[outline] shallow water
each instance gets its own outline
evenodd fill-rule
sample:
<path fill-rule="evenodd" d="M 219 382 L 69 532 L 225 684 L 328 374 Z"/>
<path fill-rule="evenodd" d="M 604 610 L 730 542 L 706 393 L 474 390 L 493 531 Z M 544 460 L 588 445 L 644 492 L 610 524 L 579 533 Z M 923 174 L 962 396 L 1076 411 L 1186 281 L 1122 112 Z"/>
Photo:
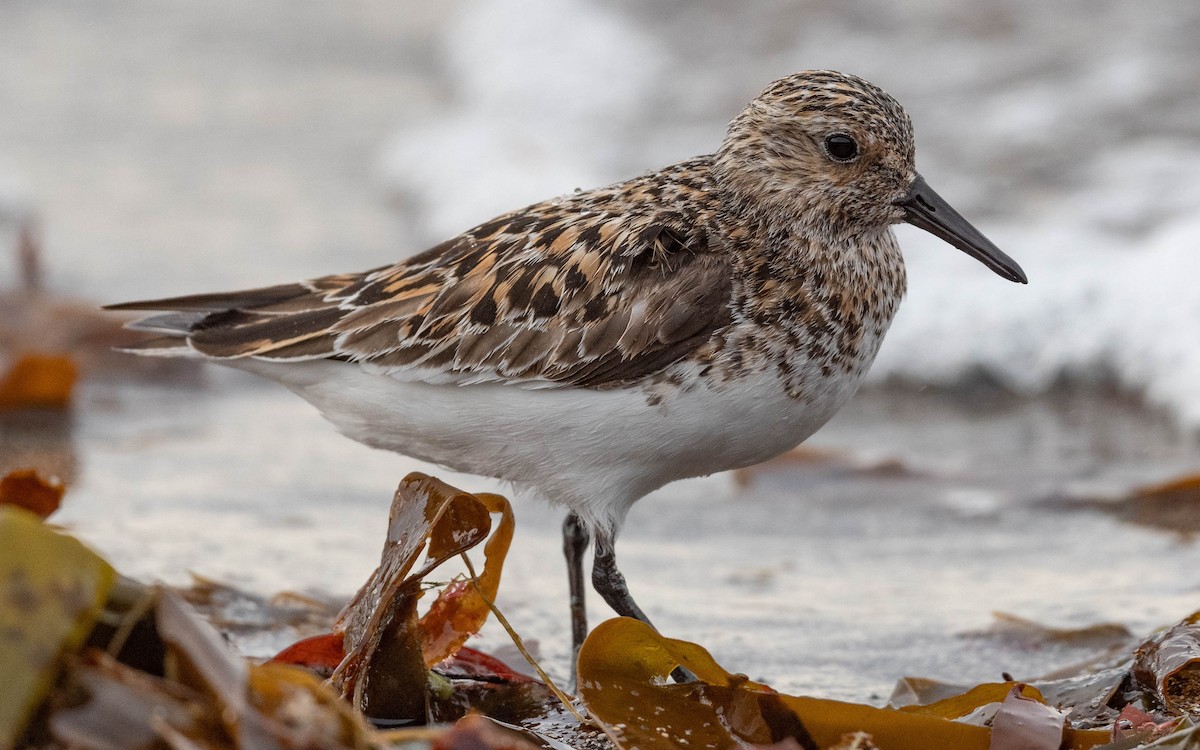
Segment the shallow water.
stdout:
<path fill-rule="evenodd" d="M 1003 670 L 1027 678 L 1091 655 L 1084 649 L 1046 649 L 960 635 L 987 627 L 995 610 L 1067 628 L 1113 620 L 1140 633 L 1200 609 L 1200 548 L 1183 535 L 1134 526 L 1097 511 L 1069 511 L 1046 500 L 1070 488 L 1110 494 L 1200 467 L 1200 447 L 1177 437 L 1166 422 L 1110 395 L 1064 394 L 1053 400 L 941 396 L 896 390 L 865 393 L 809 442 L 832 457 L 781 462 L 738 477 L 722 476 L 673 484 L 635 506 L 617 551 L 635 594 L 665 633 L 708 646 L 725 666 L 787 690 L 862 701 L 885 698 L 897 677 L 915 674 L 962 682 L 996 679 Z M 485 480 L 448 474 L 404 458 L 370 450 L 337 435 L 312 409 L 282 390 L 235 373 L 216 371 L 209 388 L 92 385 L 86 392 L 59 455 L 71 454 L 77 477 L 58 519 L 95 545 L 127 575 L 183 583 L 189 570 L 264 594 L 297 589 L 348 598 L 377 562 L 392 489 L 407 470 L 430 470 L 468 490 L 497 488 Z M 568 642 L 558 511 L 518 502 L 518 529 L 498 602 L 524 637 L 537 641 L 550 673 L 564 675 Z M 511 652 L 504 632 L 490 624 L 476 645 L 506 655 Z M 263 655 L 285 644 L 286 634 L 243 641 L 243 649 Z M 592 618 L 610 616 L 593 595 Z"/>

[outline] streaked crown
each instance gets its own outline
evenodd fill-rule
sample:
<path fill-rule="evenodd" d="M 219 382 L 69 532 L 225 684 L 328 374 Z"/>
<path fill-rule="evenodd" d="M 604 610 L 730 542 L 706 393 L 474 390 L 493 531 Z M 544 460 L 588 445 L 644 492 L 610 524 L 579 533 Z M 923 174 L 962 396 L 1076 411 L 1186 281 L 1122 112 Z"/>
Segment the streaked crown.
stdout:
<path fill-rule="evenodd" d="M 773 82 L 732 121 L 717 157 L 717 176 L 743 209 L 754 213 L 786 211 L 792 221 L 834 231 L 852 231 L 872 227 L 880 228 L 903 220 L 903 213 L 893 204 L 903 196 L 915 176 L 912 122 L 898 102 L 884 91 L 862 78 L 833 71 L 804 71 Z"/>

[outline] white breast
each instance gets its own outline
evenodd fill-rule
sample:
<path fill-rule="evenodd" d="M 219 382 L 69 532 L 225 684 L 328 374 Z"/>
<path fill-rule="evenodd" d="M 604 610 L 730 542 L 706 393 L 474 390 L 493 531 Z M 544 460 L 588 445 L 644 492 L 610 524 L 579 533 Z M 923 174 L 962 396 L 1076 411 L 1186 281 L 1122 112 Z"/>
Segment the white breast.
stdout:
<path fill-rule="evenodd" d="M 618 526 L 633 501 L 671 481 L 754 464 L 794 447 L 822 425 L 853 392 L 857 378 L 833 378 L 809 404 L 787 397 L 772 373 L 751 375 L 721 384 L 698 378 L 686 378 L 684 386 L 658 390 L 658 404 L 641 387 L 600 390 L 572 388 L 531 389 L 496 383 L 461 386 L 406 381 L 368 371 L 355 364 L 330 360 L 284 363 L 240 359 L 228 363 L 278 381 L 312 403 L 347 436 L 371 446 L 394 451 L 458 471 L 500 478 L 553 502 L 564 504 L 594 521 Z"/>

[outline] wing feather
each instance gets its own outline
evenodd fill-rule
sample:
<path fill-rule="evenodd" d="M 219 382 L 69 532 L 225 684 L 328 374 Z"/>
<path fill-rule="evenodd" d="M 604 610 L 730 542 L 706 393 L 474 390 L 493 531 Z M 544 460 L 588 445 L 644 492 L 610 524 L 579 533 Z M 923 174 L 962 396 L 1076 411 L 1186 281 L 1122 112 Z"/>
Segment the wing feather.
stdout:
<path fill-rule="evenodd" d="M 266 306 L 309 296 L 315 289 L 305 284 L 286 284 L 230 293 L 202 294 L 171 298 L 123 303 L 107 306 L 103 309 L 123 311 L 130 310 L 187 312 L 192 311 L 219 311 L 237 308 Z"/>
<path fill-rule="evenodd" d="M 292 360 L 335 358 L 358 362 L 401 378 L 463 383 L 513 380 L 539 387 L 610 387 L 641 379 L 690 354 L 730 321 L 731 273 L 721 240 L 712 229 L 718 208 L 708 185 L 709 159 L 700 159 L 621 184 L 539 204 L 494 219 L 405 262 L 359 274 L 329 276 L 300 283 L 225 294 L 211 294 L 117 305 L 112 309 L 176 311 L 144 322 L 148 328 L 186 336 L 192 350 L 209 357 Z M 167 337 L 159 344 L 177 351 L 180 340 Z"/>

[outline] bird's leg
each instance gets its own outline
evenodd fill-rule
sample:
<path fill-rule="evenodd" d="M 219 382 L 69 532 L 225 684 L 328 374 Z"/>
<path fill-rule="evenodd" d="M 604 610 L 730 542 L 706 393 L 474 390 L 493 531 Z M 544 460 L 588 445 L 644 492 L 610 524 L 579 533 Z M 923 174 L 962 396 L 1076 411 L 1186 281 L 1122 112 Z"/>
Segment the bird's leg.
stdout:
<path fill-rule="evenodd" d="M 572 642 L 572 665 L 576 664 L 580 648 L 588 633 L 584 584 L 583 557 L 590 541 L 590 533 L 583 521 L 575 512 L 568 512 L 563 525 L 563 549 L 567 564 Z"/>
<path fill-rule="evenodd" d="M 630 595 L 624 576 L 617 567 L 612 539 L 605 535 L 597 535 L 592 580 L 594 588 L 617 614 L 634 618 L 654 627 L 646 615 Z"/>
<path fill-rule="evenodd" d="M 624 577 L 617 567 L 612 535 L 598 534 L 596 540 L 595 556 L 592 574 L 593 587 L 617 614 L 634 618 L 643 622 L 653 628 L 652 623 L 630 594 Z M 696 676 L 681 666 L 677 666 L 670 675 L 676 683 L 696 682 Z"/>

